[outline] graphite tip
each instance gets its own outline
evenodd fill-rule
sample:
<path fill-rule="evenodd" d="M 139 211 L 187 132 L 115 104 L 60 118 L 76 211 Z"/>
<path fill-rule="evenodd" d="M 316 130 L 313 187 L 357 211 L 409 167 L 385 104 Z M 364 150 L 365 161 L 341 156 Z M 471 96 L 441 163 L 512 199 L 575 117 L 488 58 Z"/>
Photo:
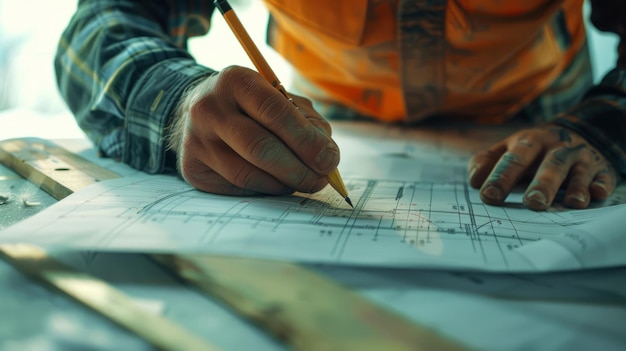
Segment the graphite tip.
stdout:
<path fill-rule="evenodd" d="M 353 204 L 349 197 L 346 197 L 345 200 L 352 208 L 354 208 Z"/>

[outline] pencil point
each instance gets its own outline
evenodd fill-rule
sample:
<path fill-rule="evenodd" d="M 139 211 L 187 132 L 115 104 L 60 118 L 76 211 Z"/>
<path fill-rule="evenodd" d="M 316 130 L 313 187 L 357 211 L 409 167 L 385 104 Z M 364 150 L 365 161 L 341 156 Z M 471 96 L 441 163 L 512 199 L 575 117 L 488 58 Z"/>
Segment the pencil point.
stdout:
<path fill-rule="evenodd" d="M 353 205 L 352 202 L 349 197 L 346 197 L 345 200 L 353 209 L 354 207 Z"/>

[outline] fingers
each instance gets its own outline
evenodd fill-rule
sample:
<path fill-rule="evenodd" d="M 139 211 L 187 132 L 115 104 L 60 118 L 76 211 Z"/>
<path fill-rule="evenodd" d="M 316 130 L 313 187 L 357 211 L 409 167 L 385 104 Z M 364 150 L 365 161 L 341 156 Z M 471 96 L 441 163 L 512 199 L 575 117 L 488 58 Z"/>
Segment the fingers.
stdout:
<path fill-rule="evenodd" d="M 220 142 L 213 142 L 207 146 L 214 152 L 200 155 L 200 160 L 207 165 L 211 165 L 212 170 L 231 183 L 237 188 L 251 190 L 260 193 L 276 195 L 290 194 L 294 190 L 282 182 L 266 172 L 251 164 L 231 149 L 226 145 Z"/>
<path fill-rule="evenodd" d="M 595 177 L 590 187 L 590 192 L 593 199 L 601 200 L 605 199 L 612 194 L 616 187 L 619 179 L 617 175 L 615 170 L 611 168 L 603 168 Z"/>
<path fill-rule="evenodd" d="M 507 148 L 506 144 L 500 143 L 495 145 L 491 148 L 480 152 L 474 155 L 470 160 L 468 165 L 470 185 L 475 188 L 480 188 L 502 155 L 506 152 Z"/>
<path fill-rule="evenodd" d="M 223 142 L 233 151 L 217 150 L 221 155 L 207 161 L 218 171 L 236 184 L 248 184 L 252 186 L 252 182 L 234 178 L 234 174 L 226 169 L 235 169 L 240 174 L 252 175 L 249 167 L 253 167 L 273 177 L 289 188 L 302 192 L 315 192 L 325 185 L 325 179 L 305 165 L 285 144 L 272 133 L 260 127 L 252 120 L 245 115 L 230 116 L 235 123 L 229 128 L 219 129 L 217 132 Z M 208 149 L 216 146 L 208 145 Z M 242 169 L 246 163 L 248 168 Z M 225 155 L 231 156 L 226 159 Z M 239 162 L 230 163 L 239 160 Z"/>
<path fill-rule="evenodd" d="M 534 163 L 541 151 L 540 145 L 526 139 L 521 139 L 510 147 L 503 144 L 498 145 L 493 149 L 478 155 L 474 162 L 478 165 L 471 180 L 472 187 L 482 183 L 480 194 L 481 198 L 485 203 L 495 205 L 501 205 L 513 188 L 521 178 L 525 176 Z M 490 170 L 487 177 L 484 176 Z"/>
<path fill-rule="evenodd" d="M 229 195 L 253 195 L 260 194 L 281 195 L 292 194 L 294 190 L 275 177 L 249 163 L 226 145 L 220 142 L 211 142 L 207 147 L 212 152 L 203 152 L 188 157 L 189 153 L 180 154 L 180 170 L 186 181 L 196 188 L 206 192 Z M 312 186 L 313 191 L 321 190 L 326 184 L 325 178 L 321 178 Z M 184 150 L 192 150 L 190 147 Z"/>
<path fill-rule="evenodd" d="M 587 208 L 591 201 L 605 199 L 613 192 L 617 184 L 618 176 L 605 158 L 582 137 L 564 128 L 545 127 L 521 131 L 488 149 L 475 155 L 468 164 L 470 185 L 475 188 L 480 187 L 480 197 L 486 204 L 501 205 L 517 183 L 523 178 L 534 173 L 533 178 L 526 190 L 523 199 L 525 206 L 533 210 L 545 210 L 553 203 L 560 189 L 564 189 L 563 205 L 572 208 Z"/>
<path fill-rule="evenodd" d="M 554 149 L 545 156 L 533 180 L 527 189 L 523 199 L 525 206 L 534 210 L 545 210 L 552 204 L 560 188 L 566 183 L 563 203 L 567 207 L 579 209 L 587 208 L 592 200 L 600 200 L 609 196 L 613 191 L 617 183 L 617 174 L 608 166 L 608 162 L 586 143 L 582 143 L 572 146 L 564 146 Z"/>
<path fill-rule="evenodd" d="M 293 100 L 298 107 L 300 112 L 316 127 L 324 132 L 326 135 L 331 136 L 332 132 L 331 127 L 328 121 L 319 114 L 313 107 L 311 101 L 305 98 L 296 95 L 292 95 Z"/>
<path fill-rule="evenodd" d="M 265 194 L 265 192 L 258 192 L 238 187 L 231 183 L 211 169 L 203 165 L 202 167 L 198 167 L 198 171 L 194 172 L 187 172 L 183 177 L 187 183 L 188 183 L 198 190 L 214 194 L 237 196 L 255 196 Z"/>
<path fill-rule="evenodd" d="M 256 72 L 240 67 L 231 67 L 205 80 L 195 88 L 188 104 L 186 129 L 179 157 L 179 167 L 186 180 L 195 187 L 205 191 L 224 194 L 241 194 L 244 189 L 257 193 L 274 194 L 286 194 L 294 191 L 307 192 L 316 192 L 327 184 L 326 174 L 336 168 L 339 160 L 339 150 L 330 137 L 330 126 L 314 109 L 306 99 L 298 98 L 302 108 L 295 106 L 267 82 Z"/>
<path fill-rule="evenodd" d="M 590 186 L 594 178 L 594 174 L 588 169 L 579 164 L 575 164 L 570 171 L 570 179 L 568 183 L 566 193 L 563 202 L 567 207 L 582 209 L 588 207 L 591 200 L 590 190 Z"/>
<path fill-rule="evenodd" d="M 616 172 L 611 168 L 606 168 L 602 169 L 596 173 L 591 171 L 583 166 L 578 165 L 572 168 L 570 180 L 567 187 L 564 203 L 567 207 L 580 209 L 588 207 L 591 200 L 605 200 L 614 190 L 617 185 L 618 179 Z"/>
<path fill-rule="evenodd" d="M 559 147 L 546 154 L 533 180 L 530 184 L 523 198 L 524 204 L 529 208 L 535 210 L 545 210 L 551 205 L 559 189 L 569 174 L 570 170 L 580 155 L 581 150 L 587 147 L 583 144 L 579 144 L 575 146 Z M 583 173 L 578 165 L 573 171 L 573 177 L 575 190 L 566 195 L 566 199 L 570 197 L 570 201 L 587 203 L 588 191 L 581 190 L 581 187 L 584 182 L 588 186 L 592 177 Z"/>
<path fill-rule="evenodd" d="M 257 192 L 236 186 L 232 183 L 224 178 L 208 167 L 207 167 L 205 163 L 198 159 L 193 157 L 188 157 L 182 154 L 179 154 L 179 164 L 180 172 L 185 181 L 197 189 L 206 192 L 225 195 L 246 196 L 252 196 L 260 194 L 264 192 Z"/>
<path fill-rule="evenodd" d="M 241 82 L 232 85 L 233 95 L 237 97 L 237 104 L 244 113 L 257 123 L 269 131 L 295 155 L 305 165 L 319 174 L 326 175 L 335 169 L 339 162 L 339 150 L 334 141 L 330 138 L 329 127 L 323 125 L 322 118 L 318 115 L 307 105 L 302 106 L 309 115 L 309 119 L 297 108 L 260 76 L 256 74 L 250 74 L 243 69 L 224 70 L 225 79 Z M 302 103 L 302 98 L 297 101 Z"/>

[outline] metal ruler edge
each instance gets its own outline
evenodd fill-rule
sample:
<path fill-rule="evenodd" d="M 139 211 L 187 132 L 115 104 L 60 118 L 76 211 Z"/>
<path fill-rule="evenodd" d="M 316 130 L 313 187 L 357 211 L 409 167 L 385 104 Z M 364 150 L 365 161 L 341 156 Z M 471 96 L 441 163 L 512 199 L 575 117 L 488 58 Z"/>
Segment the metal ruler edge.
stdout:
<path fill-rule="evenodd" d="M 461 350 L 465 348 L 428 327 L 419 325 L 394 312 L 367 300 L 337 283 L 297 264 L 287 262 L 239 257 L 193 254 L 149 254 L 150 257 L 189 284 L 227 305 L 238 314 L 250 320 L 296 350 L 304 351 L 337 350 L 384 350 L 388 351 L 417 350 Z M 119 177 L 118 175 L 62 148 L 48 140 L 32 138 L 6 140 L 0 143 L 0 161 L 24 177 L 33 181 L 59 200 L 80 189 L 97 181 Z"/>

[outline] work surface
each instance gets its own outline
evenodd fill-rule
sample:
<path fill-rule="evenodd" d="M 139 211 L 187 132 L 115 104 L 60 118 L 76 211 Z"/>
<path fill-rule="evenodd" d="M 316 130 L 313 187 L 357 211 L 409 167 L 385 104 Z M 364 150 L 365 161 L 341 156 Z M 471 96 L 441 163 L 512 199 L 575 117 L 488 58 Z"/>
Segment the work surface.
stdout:
<path fill-rule="evenodd" d="M 602 269 L 536 274 L 497 274 L 459 269 L 447 270 L 342 266 L 326 264 L 307 264 L 310 268 L 343 284 L 369 299 L 398 312 L 419 324 L 431 327 L 471 348 L 500 350 L 553 349 L 622 349 L 626 342 L 626 270 L 623 266 Z M 60 259 L 104 279 L 138 300 L 153 312 L 167 317 L 226 350 L 281 350 L 283 346 L 216 303 L 177 281 L 144 256 L 128 253 L 56 252 Z M 1 316 L 19 316 L 0 320 L 0 340 L 7 341 L 2 349 L 14 350 L 38 349 L 39 345 L 50 345 L 49 349 L 139 350 L 149 348 L 143 342 L 57 294 L 44 290 L 23 277 L 7 264 L 0 267 L 3 291 L 13 292 L 0 301 Z M 429 156 L 447 160 L 451 164 L 462 162 L 475 145 L 466 144 L 462 138 L 443 138 L 437 130 L 423 135 L 418 143 L 404 143 L 399 150 L 397 145 L 381 151 L 396 159 Z M 2 206 L 4 225 L 29 216 L 53 203 L 52 199 L 7 170 L 3 169 L 0 194 L 8 192 L 22 196 L 32 205 L 24 208 L 24 202 L 12 201 Z M 373 152 L 357 138 L 362 130 L 337 126 L 335 133 L 343 150 L 356 149 L 363 153 Z M 93 152 L 81 141 L 64 141 L 66 147 L 93 159 Z M 372 138 L 384 137 L 396 141 L 403 136 L 386 128 Z M 480 142 L 499 137 L 495 131 L 485 131 Z M 622 195 L 618 194 L 611 201 L 620 202 Z M 113 169 L 122 165 L 108 164 Z M 118 173 L 130 172 L 119 168 Z"/>

